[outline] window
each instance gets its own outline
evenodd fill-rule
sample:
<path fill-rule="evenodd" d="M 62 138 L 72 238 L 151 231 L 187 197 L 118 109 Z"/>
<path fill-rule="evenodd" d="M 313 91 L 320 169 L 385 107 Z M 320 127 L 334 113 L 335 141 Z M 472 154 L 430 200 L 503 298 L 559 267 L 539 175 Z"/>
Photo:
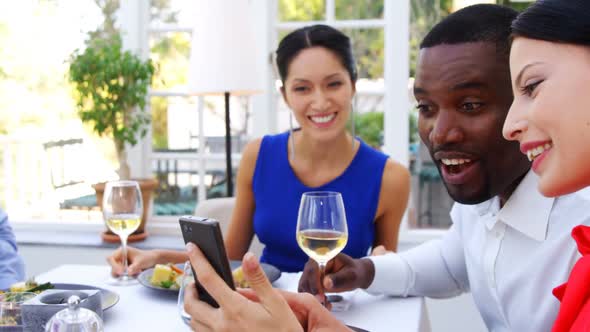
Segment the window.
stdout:
<path fill-rule="evenodd" d="M 152 117 L 151 142 L 148 152 L 149 175 L 154 176 L 159 180 L 159 187 L 156 193 L 153 211 L 154 217 L 176 215 L 192 214 L 198 201 L 208 198 L 225 196 L 225 137 L 224 104 L 223 96 L 194 97 L 186 93 L 187 76 L 191 49 L 192 25 L 192 14 L 196 10 L 194 1 L 150 1 L 150 21 L 148 31 L 149 56 L 156 64 L 156 72 L 150 95 L 150 104 Z M 238 165 L 240 152 L 251 137 L 251 115 L 248 98 L 231 96 L 230 107 L 233 165 L 234 171 Z M 208 50 L 191 50 L 195 52 L 205 52 Z"/>
<path fill-rule="evenodd" d="M 0 205 L 7 210 L 12 220 L 35 219 L 45 220 L 59 218 L 83 221 L 92 215 L 92 211 L 70 209 L 71 214 L 60 210 L 68 200 L 94 193 L 90 183 L 108 179 L 113 176 L 112 158 L 107 157 L 110 150 L 109 142 L 94 137 L 85 130 L 76 113 L 67 78 L 67 58 L 76 49 L 82 47 L 87 32 L 95 30 L 102 22 L 101 11 L 92 0 L 61 0 L 57 1 L 35 1 L 1 2 L 0 7 L 0 44 L 5 46 L 0 51 Z M 79 138 L 85 148 L 72 154 L 76 146 L 67 142 L 77 142 Z M 55 147 L 61 149 L 59 158 L 51 154 Z M 83 179 L 84 184 L 74 184 L 73 177 Z M 58 186 L 66 180 L 72 185 Z M 60 141 L 64 144 L 51 144 Z"/>

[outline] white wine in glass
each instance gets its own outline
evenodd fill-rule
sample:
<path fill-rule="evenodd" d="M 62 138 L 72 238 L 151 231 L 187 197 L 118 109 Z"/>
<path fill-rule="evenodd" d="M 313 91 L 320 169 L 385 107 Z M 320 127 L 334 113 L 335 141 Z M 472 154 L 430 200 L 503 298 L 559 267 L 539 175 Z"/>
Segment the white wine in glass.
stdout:
<path fill-rule="evenodd" d="M 329 260 L 335 257 L 346 245 L 348 239 L 348 235 L 346 215 L 341 194 L 337 192 L 307 192 L 302 195 L 298 216 L 297 227 L 297 241 L 302 250 L 311 258 L 318 263 L 320 271 L 320 280 L 323 280 L 325 267 Z"/>
<path fill-rule="evenodd" d="M 135 278 L 129 275 L 127 271 L 128 266 L 127 255 L 127 240 L 128 236 L 139 228 L 143 209 L 143 205 L 141 193 L 139 185 L 136 181 L 115 181 L 106 183 L 103 201 L 103 217 L 107 226 L 111 231 L 119 236 L 121 240 L 122 260 L 124 267 L 124 273 L 116 279 L 113 284 L 122 286 L 134 284 L 137 282 Z"/>
<path fill-rule="evenodd" d="M 112 215 L 106 222 L 109 229 L 114 233 L 121 237 L 127 237 L 138 229 L 141 222 L 141 219 L 139 215 L 129 214 Z"/>
<path fill-rule="evenodd" d="M 297 239 L 299 245 L 307 255 L 319 263 L 322 262 L 325 264 L 334 257 L 346 246 L 348 235 L 344 232 L 316 229 L 310 229 L 297 232 Z"/>

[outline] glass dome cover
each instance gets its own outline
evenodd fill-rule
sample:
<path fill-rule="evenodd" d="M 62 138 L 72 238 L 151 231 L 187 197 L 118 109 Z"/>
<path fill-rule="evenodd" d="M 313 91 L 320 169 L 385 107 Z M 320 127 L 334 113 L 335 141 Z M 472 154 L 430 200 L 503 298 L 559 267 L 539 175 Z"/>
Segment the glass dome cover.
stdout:
<path fill-rule="evenodd" d="M 79 307 L 80 299 L 76 294 L 68 298 L 68 307 L 56 313 L 46 325 L 46 332 L 104 332 L 103 320 L 94 312 L 88 309 Z"/>

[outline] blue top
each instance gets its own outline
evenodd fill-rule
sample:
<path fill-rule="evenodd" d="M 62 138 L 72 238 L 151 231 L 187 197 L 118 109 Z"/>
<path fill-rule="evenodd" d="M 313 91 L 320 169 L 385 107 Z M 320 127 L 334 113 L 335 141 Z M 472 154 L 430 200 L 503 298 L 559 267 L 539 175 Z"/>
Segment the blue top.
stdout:
<path fill-rule="evenodd" d="M 374 242 L 375 232 L 374 222 L 377 210 L 383 172 L 388 156 L 370 147 L 360 140 L 360 146 L 352 161 L 343 173 L 333 180 L 319 187 L 312 188 L 305 185 L 297 178 L 288 161 L 288 146 L 289 132 L 271 136 L 265 136 L 262 140 L 256 163 L 253 179 L 253 190 L 255 202 L 254 222 L 254 230 L 259 239 L 265 246 L 260 261 L 271 264 L 286 272 L 300 272 L 309 258 L 299 247 L 296 240 L 296 227 L 301 195 L 309 191 L 336 191 L 342 194 L 347 218 L 349 237 L 343 252 L 355 258 L 365 257 Z"/>
<path fill-rule="evenodd" d="M 4 211 L 0 208 L 0 290 L 9 288 L 12 284 L 25 280 L 24 264 L 17 252 L 16 240 L 8 221 L 8 217 Z"/>

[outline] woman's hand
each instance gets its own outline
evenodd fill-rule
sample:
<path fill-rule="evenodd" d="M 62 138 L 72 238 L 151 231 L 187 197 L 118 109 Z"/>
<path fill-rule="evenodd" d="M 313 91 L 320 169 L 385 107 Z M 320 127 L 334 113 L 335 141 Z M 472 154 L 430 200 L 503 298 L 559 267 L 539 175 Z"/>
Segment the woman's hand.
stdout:
<path fill-rule="evenodd" d="M 153 267 L 158 262 L 158 253 L 154 250 L 142 250 L 131 247 L 127 247 L 128 269 L 128 275 L 138 275 L 142 270 Z M 122 250 L 119 248 L 107 258 L 107 262 L 111 265 L 111 274 L 116 277 L 123 274 Z"/>
<path fill-rule="evenodd" d="M 250 285 L 251 289 L 238 292 L 234 291 L 220 278 L 199 249 L 192 244 L 188 244 L 187 248 L 192 265 L 200 282 L 220 306 L 216 309 L 206 303 L 199 301 L 196 287 L 189 285 L 186 290 L 185 299 L 185 310 L 191 317 L 191 327 L 196 331 L 300 331 L 307 330 L 330 331 L 347 330 L 345 326 L 338 321 L 310 295 L 291 293 L 273 289 L 269 281 L 264 274 L 256 258 L 250 252 L 244 256 L 242 268 L 246 279 Z"/>
<path fill-rule="evenodd" d="M 376 256 L 385 255 L 385 254 L 393 252 L 394 251 L 388 251 L 383 245 L 379 245 L 372 250 L 371 255 L 372 256 Z"/>

